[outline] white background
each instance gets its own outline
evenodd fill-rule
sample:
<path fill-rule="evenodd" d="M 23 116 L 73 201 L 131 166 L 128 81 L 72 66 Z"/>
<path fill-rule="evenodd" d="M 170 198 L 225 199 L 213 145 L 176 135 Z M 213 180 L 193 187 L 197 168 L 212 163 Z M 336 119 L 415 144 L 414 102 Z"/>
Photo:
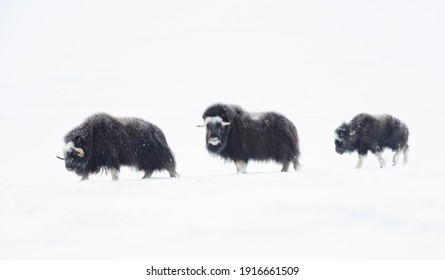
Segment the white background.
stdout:
<path fill-rule="evenodd" d="M 346 260 L 443 259 L 445 250 L 445 198 L 443 164 L 443 100 L 445 68 L 444 1 L 135 1 L 23 1 L 1 0 L 0 5 L 0 197 L 0 259 L 188 259 L 247 259 L 252 260 L 271 259 Z M 163 130 L 178 162 L 179 179 L 170 179 L 166 172 L 156 173 L 151 180 L 140 180 L 143 174 L 123 167 L 120 182 L 111 182 L 110 175 L 99 174 L 86 183 L 67 171 L 55 156 L 61 153 L 64 134 L 95 112 L 102 111 L 118 116 L 136 116 L 154 123 Z M 216 102 L 239 104 L 249 111 L 279 111 L 294 122 L 300 134 L 303 167 L 300 172 L 280 173 L 281 166 L 272 163 L 249 163 L 247 175 L 238 176 L 234 165 L 209 155 L 204 146 L 204 131 L 196 127 L 206 107 Z M 356 155 L 337 155 L 334 150 L 333 133 L 336 127 L 361 112 L 394 114 L 410 127 L 411 158 L 408 166 L 391 167 L 392 153 L 384 153 L 389 166 L 381 170 L 375 157 L 369 155 L 362 170 L 354 170 Z"/>

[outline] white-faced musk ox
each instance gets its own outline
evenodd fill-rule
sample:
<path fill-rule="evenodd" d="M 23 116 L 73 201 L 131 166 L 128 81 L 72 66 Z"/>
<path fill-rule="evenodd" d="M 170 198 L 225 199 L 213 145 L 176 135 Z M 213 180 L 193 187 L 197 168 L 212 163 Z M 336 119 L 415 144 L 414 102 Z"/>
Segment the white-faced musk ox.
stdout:
<path fill-rule="evenodd" d="M 376 156 L 380 164 L 380 167 L 384 167 L 386 163 L 382 155 L 383 149 L 388 148 L 395 152 L 393 159 L 393 165 L 397 164 L 401 154 L 404 153 L 404 164 L 407 164 L 409 149 L 408 141 L 409 133 L 407 126 L 398 119 L 390 115 L 375 116 L 363 113 L 356 116 L 348 123 L 344 123 L 335 130 L 335 144 L 336 152 L 340 154 L 357 151 L 359 157 L 356 168 L 361 168 L 366 154 L 370 151 Z"/>
<path fill-rule="evenodd" d="M 66 134 L 64 141 L 66 144 L 63 150 L 64 157 L 58 157 L 65 161 L 65 166 L 68 171 L 73 171 L 84 180 L 88 179 L 89 175 L 97 173 L 102 170 L 110 172 L 113 180 L 117 180 L 119 171 L 121 166 L 129 166 L 145 172 L 144 178 L 150 178 L 154 171 L 167 170 L 171 177 L 177 177 L 175 160 L 173 154 L 166 141 L 164 134 L 157 126 L 138 118 L 116 118 L 104 113 L 99 113 L 89 117 L 83 123 Z"/>
<path fill-rule="evenodd" d="M 223 159 L 233 161 L 236 165 L 238 173 L 245 173 L 247 164 L 250 160 L 259 161 L 273 161 L 283 164 L 282 171 L 287 172 L 291 162 L 296 170 L 300 167 L 299 160 L 300 153 L 297 129 L 291 121 L 282 115 L 274 112 L 256 113 L 248 113 L 240 107 L 235 105 L 215 104 L 206 109 L 203 115 L 204 123 L 198 127 L 206 127 L 206 147 L 210 154 L 220 155 Z"/>

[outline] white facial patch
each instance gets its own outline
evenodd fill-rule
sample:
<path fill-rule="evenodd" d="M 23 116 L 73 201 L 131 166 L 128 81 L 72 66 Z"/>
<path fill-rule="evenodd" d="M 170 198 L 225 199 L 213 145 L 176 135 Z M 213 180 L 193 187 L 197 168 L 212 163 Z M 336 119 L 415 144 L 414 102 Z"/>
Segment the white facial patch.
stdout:
<path fill-rule="evenodd" d="M 204 121 L 204 126 L 208 126 L 206 125 L 210 123 L 213 124 L 219 123 L 222 124 L 224 127 L 224 122 L 222 118 L 219 116 L 216 116 L 212 117 L 206 117 Z M 208 144 L 215 146 L 222 144 L 220 139 L 216 137 L 213 137 L 208 139 Z"/>
<path fill-rule="evenodd" d="M 206 117 L 204 121 L 204 123 L 205 127 L 208 123 L 219 123 L 217 122 L 222 123 L 223 121 L 223 119 L 219 116 L 216 116 L 212 117 Z"/>
<path fill-rule="evenodd" d="M 334 133 L 334 138 L 335 140 L 342 141 L 342 139 L 340 139 L 339 135 L 336 133 Z"/>
<path fill-rule="evenodd" d="M 65 153 L 72 151 L 75 147 L 74 143 L 72 141 L 68 143 L 67 143 L 63 149 L 63 154 L 67 154 Z"/>
<path fill-rule="evenodd" d="M 210 138 L 208 141 L 209 144 L 215 146 L 220 144 L 221 142 L 218 138 L 214 137 L 215 138 Z"/>

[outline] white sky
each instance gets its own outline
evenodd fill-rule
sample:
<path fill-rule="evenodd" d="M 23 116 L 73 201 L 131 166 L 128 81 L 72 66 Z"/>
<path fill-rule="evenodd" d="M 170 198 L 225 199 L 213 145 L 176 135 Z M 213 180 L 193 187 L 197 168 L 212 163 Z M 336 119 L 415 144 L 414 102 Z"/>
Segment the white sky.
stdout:
<path fill-rule="evenodd" d="M 415 63 L 420 60 L 430 63 L 444 62 L 445 40 L 443 34 L 445 5 L 443 1 L 139 1 L 57 1 L 53 0 L 35 1 L 16 1 L 2 0 L 0 7 L 0 77 L 2 84 L 26 77 L 61 75 L 76 76 L 85 74 L 85 70 L 112 75 L 122 76 L 122 68 L 131 68 L 127 75 L 140 73 L 154 58 L 154 52 L 166 47 L 182 56 L 194 56 L 193 60 L 181 62 L 188 63 L 194 60 L 199 64 L 210 58 L 205 56 L 223 56 L 225 60 L 237 55 L 236 50 L 247 53 L 251 50 L 256 58 L 266 51 L 281 51 L 292 59 L 302 60 L 309 59 L 305 54 L 318 54 L 311 59 L 329 64 L 361 60 L 364 64 L 378 61 Z M 270 41 L 292 44 L 292 49 L 275 45 Z"/>

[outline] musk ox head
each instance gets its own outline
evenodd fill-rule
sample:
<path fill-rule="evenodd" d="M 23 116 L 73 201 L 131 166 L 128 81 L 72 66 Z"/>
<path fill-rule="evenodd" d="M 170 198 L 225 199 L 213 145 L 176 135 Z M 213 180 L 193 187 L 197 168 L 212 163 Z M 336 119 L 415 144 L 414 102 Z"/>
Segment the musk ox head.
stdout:
<path fill-rule="evenodd" d="M 212 153 L 219 154 L 225 148 L 227 144 L 228 138 L 232 124 L 236 117 L 236 112 L 234 106 L 223 104 L 216 104 L 211 106 L 204 112 L 203 116 L 204 124 L 202 125 L 198 125 L 198 127 L 206 127 L 206 147 L 208 151 Z"/>
<path fill-rule="evenodd" d="M 357 136 L 355 130 L 349 124 L 343 123 L 342 125 L 335 130 L 335 149 L 338 154 L 342 154 L 346 152 L 351 152 L 355 150 L 354 146 L 357 139 L 356 136 Z"/>
<path fill-rule="evenodd" d="M 204 117 L 204 124 L 198 127 L 206 127 L 206 147 L 208 150 L 210 152 L 218 154 L 226 147 L 227 143 L 228 136 L 230 129 L 230 122 L 226 122 L 219 116 L 212 117 Z"/>
<path fill-rule="evenodd" d="M 91 155 L 90 155 L 82 137 L 75 137 L 77 138 L 71 140 L 71 141 L 67 140 L 65 147 L 63 149 L 63 157 L 57 157 L 60 159 L 65 161 L 65 166 L 68 171 L 72 171 L 81 176 L 86 174 L 85 170 Z"/>

